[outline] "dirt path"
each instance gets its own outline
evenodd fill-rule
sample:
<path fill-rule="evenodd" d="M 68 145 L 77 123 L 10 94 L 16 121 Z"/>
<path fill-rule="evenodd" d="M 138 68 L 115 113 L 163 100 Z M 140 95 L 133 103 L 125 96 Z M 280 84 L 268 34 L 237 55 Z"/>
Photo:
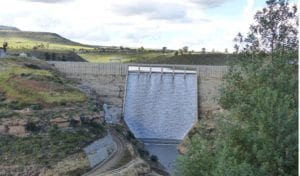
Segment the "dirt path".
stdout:
<path fill-rule="evenodd" d="M 109 130 L 111 134 L 113 139 L 117 146 L 117 150 L 112 155 L 90 171 L 87 173 L 83 175 L 85 176 L 96 176 L 107 171 L 108 171 L 118 164 L 119 162 L 122 158 L 126 149 L 126 142 L 118 133 L 111 129 Z"/>

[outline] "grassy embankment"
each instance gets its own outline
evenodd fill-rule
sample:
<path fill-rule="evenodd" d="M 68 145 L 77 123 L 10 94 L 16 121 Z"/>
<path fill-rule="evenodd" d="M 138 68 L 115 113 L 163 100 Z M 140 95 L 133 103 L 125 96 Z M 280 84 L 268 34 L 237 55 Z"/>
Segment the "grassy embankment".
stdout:
<path fill-rule="evenodd" d="M 54 118 L 65 118 L 72 120 L 73 115 L 88 114 L 93 114 L 97 109 L 89 108 L 95 106 L 93 102 L 87 98 L 84 94 L 75 88 L 73 83 L 63 78 L 46 63 L 38 60 L 7 58 L 5 59 L 0 59 L 0 126 L 22 119 L 28 122 L 26 125 L 27 136 L 21 137 L 5 134 L 0 134 L 0 167 L 5 166 L 15 166 L 25 167 L 32 164 L 38 167 L 49 167 L 68 156 L 81 151 L 82 147 L 104 135 L 105 131 L 101 124 L 88 123 L 84 123 L 80 125 L 71 126 L 66 130 L 59 128 L 49 122 Z M 23 111 L 18 111 L 27 108 L 33 109 L 29 112 Z"/>
<path fill-rule="evenodd" d="M 37 32 L 15 31 L 0 31 L 0 42 L 7 41 L 9 46 L 8 50 L 12 53 L 31 52 L 35 54 L 38 58 L 52 60 L 77 61 L 81 61 L 80 58 L 75 57 L 75 55 L 70 55 L 70 52 L 79 54 L 78 55 L 89 62 L 98 63 L 118 62 L 133 63 L 145 63 L 168 64 L 177 64 L 200 65 L 225 65 L 234 60 L 235 56 L 233 54 L 219 53 L 208 53 L 204 54 L 196 53 L 185 53 L 182 55 L 174 56 L 173 52 L 163 53 L 157 50 L 149 52 L 147 49 L 143 51 L 137 51 L 131 48 L 129 52 L 122 51 L 116 47 L 99 47 L 77 43 L 53 33 Z M 55 58 L 53 58 L 53 53 L 55 53 Z M 45 55 L 49 55 L 47 59 Z M 81 49 L 85 52 L 80 52 Z"/>
<path fill-rule="evenodd" d="M 86 50 L 93 49 L 93 47 L 92 46 L 80 44 L 81 43 L 74 42 L 54 33 L 38 32 L 16 31 L 0 31 L 0 41 L 1 43 L 5 42 L 9 42 L 8 43 L 9 50 L 16 51 L 26 51 L 31 50 L 35 47 L 41 46 L 37 49 L 41 50 L 50 51 L 69 51 L 83 49 L 88 49 Z"/>
<path fill-rule="evenodd" d="M 98 63 L 117 62 L 119 61 L 127 63 L 134 63 L 155 64 L 175 64 L 198 65 L 228 65 L 229 63 L 234 61 L 235 55 L 231 54 L 219 53 L 194 54 L 186 54 L 182 55 L 174 56 L 174 53 L 169 53 L 165 54 L 156 52 L 154 53 L 142 52 L 144 53 L 128 54 L 113 54 L 115 53 L 107 54 L 100 54 L 90 53 L 80 54 L 81 57 L 85 58 L 88 62 Z"/>

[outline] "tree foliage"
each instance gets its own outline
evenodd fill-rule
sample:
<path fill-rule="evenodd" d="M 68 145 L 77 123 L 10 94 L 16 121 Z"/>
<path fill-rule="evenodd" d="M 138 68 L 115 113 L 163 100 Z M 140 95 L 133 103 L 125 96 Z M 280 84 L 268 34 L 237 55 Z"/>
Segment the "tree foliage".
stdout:
<path fill-rule="evenodd" d="M 221 91 L 220 104 L 227 112 L 218 118 L 218 127 L 213 139 L 207 137 L 203 131 L 206 130 L 200 130 L 198 135 L 193 137 L 188 154 L 178 159 L 177 175 L 213 175 L 217 176 L 222 175 L 234 176 L 245 175 L 256 175 L 260 176 L 269 175 L 273 176 L 286 175 L 298 175 L 298 64 L 295 62 L 298 57 L 298 46 L 297 31 L 298 25 L 296 13 L 298 8 L 289 6 L 287 2 L 282 0 L 268 0 L 266 8 L 256 13 L 255 18 L 256 24 L 251 25 L 249 35 L 244 39 L 241 34 L 238 35 L 236 48 L 239 48 L 239 61 L 231 67 L 229 72 L 225 78 L 225 83 Z"/>
<path fill-rule="evenodd" d="M 235 48 L 237 52 L 243 52 L 260 53 L 262 52 L 271 54 L 271 56 L 277 52 L 289 51 L 290 52 L 294 51 L 298 51 L 298 32 L 297 28 L 298 24 L 297 9 L 296 5 L 292 6 L 288 4 L 288 1 L 284 0 L 266 0 L 267 7 L 256 13 L 254 17 L 255 23 L 250 26 L 250 32 L 244 37 L 240 32 L 234 40 L 236 43 Z"/>

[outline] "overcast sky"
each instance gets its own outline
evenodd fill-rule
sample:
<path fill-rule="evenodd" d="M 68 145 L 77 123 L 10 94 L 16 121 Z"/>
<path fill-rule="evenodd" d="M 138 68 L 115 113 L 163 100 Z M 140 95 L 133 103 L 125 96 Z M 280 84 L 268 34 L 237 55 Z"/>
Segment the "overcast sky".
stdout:
<path fill-rule="evenodd" d="M 88 44 L 124 46 L 135 47 L 145 46 L 145 48 L 160 48 L 165 47 L 175 49 L 181 48 L 188 45 L 190 49 L 199 50 L 204 47 L 209 51 L 213 49 L 223 52 L 227 47 L 231 52 L 233 49 L 233 39 L 238 32 L 245 33 L 252 22 L 253 16 L 257 10 L 262 9 L 265 5 L 265 0 L 108 0 L 104 1 L 98 0 L 0 0 L 1 4 L 0 17 L 0 25 L 15 26 L 22 30 L 31 31 L 41 31 L 54 32 L 75 41 Z"/>

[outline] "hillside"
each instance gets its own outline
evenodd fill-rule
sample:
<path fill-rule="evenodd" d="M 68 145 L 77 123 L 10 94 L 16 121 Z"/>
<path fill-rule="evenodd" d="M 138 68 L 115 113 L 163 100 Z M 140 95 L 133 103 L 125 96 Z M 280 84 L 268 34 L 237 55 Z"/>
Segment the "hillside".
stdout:
<path fill-rule="evenodd" d="M 215 53 L 195 54 L 187 54 L 175 56 L 174 56 L 172 52 L 172 55 L 167 55 L 161 54 L 151 58 L 152 57 L 138 57 L 130 61 L 134 63 L 159 64 L 173 64 L 194 65 L 227 65 L 234 61 L 236 56 L 232 54 L 219 53 Z"/>
<path fill-rule="evenodd" d="M 97 100 L 88 97 L 76 87 L 76 83 L 62 77 L 52 66 L 43 61 L 37 60 L 14 58 L 2 58 L 0 61 L 0 175 L 38 175 L 42 173 L 51 173 L 53 169 L 59 163 L 61 169 L 63 173 L 56 173 L 64 175 L 74 175 L 82 174 L 90 168 L 89 163 L 85 155 L 82 151 L 82 148 L 93 141 L 104 136 L 106 131 L 98 114 L 101 108 Z M 84 120 L 80 119 L 84 116 Z"/>
<path fill-rule="evenodd" d="M 9 46 L 8 47 L 12 50 L 29 50 L 36 49 L 57 50 L 77 50 L 81 48 L 88 49 L 92 49 L 93 47 L 89 45 L 86 45 L 75 42 L 65 38 L 59 35 L 54 33 L 44 32 L 39 32 L 21 31 L 17 31 L 15 30 L 11 31 L 4 30 L 0 30 L 0 41 L 1 43 L 6 42 L 8 42 Z"/>
<path fill-rule="evenodd" d="M 194 65 L 227 65 L 235 61 L 236 56 L 233 54 L 217 53 L 195 54 L 186 54 L 182 55 L 174 56 L 174 53 L 170 53 L 152 52 L 144 52 L 142 53 L 129 54 L 121 53 L 84 53 L 79 55 L 84 58 L 88 61 L 97 63 L 116 62 L 134 63 L 149 64 L 173 64 Z"/>
<path fill-rule="evenodd" d="M 100 63 L 116 62 L 137 63 L 173 64 L 202 65 L 225 65 L 234 60 L 235 56 L 233 54 L 219 53 L 209 53 L 203 54 L 190 52 L 175 56 L 175 51 L 169 50 L 167 52 L 163 53 L 161 49 L 151 49 L 131 48 L 120 46 L 121 47 L 111 46 L 95 46 L 82 44 L 72 41 L 54 33 L 44 32 L 40 32 L 20 31 L 16 28 L 12 27 L 2 27 L 5 29 L 13 29 L 11 30 L 2 30 L 0 25 L 0 43 L 8 42 L 8 53 L 15 55 L 24 52 L 31 56 L 45 60 L 68 61 L 79 61 L 84 62 L 84 61 Z"/>
<path fill-rule="evenodd" d="M 0 31 L 21 31 L 21 30 L 15 27 L 8 26 L 0 25 Z"/>
<path fill-rule="evenodd" d="M 69 40 L 59 35 L 54 33 L 44 32 L 38 32 L 20 31 L 0 31 L 0 35 L 2 39 L 3 38 L 10 40 L 11 39 L 15 39 L 19 38 L 22 39 L 26 39 L 38 42 L 43 42 L 56 43 L 68 45 L 82 46 L 82 44 Z"/>

